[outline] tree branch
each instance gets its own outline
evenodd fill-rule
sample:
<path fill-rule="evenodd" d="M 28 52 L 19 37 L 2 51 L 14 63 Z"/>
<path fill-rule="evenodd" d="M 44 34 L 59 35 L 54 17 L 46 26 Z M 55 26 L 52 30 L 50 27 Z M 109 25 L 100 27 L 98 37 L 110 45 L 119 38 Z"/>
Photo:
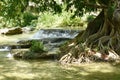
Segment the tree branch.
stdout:
<path fill-rule="evenodd" d="M 103 5 L 98 5 L 90 3 L 83 2 L 84 5 L 87 6 L 93 7 L 96 8 L 109 8 L 107 6 Z"/>

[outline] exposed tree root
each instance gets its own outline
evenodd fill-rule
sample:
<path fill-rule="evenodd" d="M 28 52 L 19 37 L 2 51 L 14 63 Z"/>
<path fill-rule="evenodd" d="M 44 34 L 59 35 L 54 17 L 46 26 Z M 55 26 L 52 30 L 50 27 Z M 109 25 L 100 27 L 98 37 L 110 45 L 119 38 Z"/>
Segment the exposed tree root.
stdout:
<path fill-rule="evenodd" d="M 88 28 L 83 33 L 79 35 L 73 40 L 66 45 L 62 48 L 61 52 L 65 54 L 60 60 L 61 63 L 79 63 L 88 62 L 105 61 L 111 62 L 115 61 L 119 61 L 120 59 L 120 53 L 119 55 L 120 51 L 120 27 L 119 27 L 120 25 L 114 25 L 111 21 L 113 20 L 109 20 L 107 16 L 105 10 L 104 12 L 102 11 L 95 20 L 91 23 L 92 25 L 88 25 Z M 91 27 L 91 26 L 94 26 L 95 27 L 92 27 L 93 28 L 96 27 L 93 31 L 92 30 Z M 98 21 L 99 21 L 99 25 L 97 25 L 97 28 L 96 26 L 97 22 Z M 103 17 L 100 16 L 104 16 L 104 20 Z M 93 25 L 95 24 L 95 26 Z M 101 21 L 102 20 L 104 21 Z"/>
<path fill-rule="evenodd" d="M 112 62 L 119 61 L 120 59 L 119 55 L 114 51 L 113 50 L 109 50 L 104 48 L 104 50 L 98 51 L 92 50 L 88 48 L 87 47 L 85 51 L 85 48 L 83 51 L 81 47 L 83 46 L 81 45 L 76 45 L 78 46 L 73 46 L 73 48 L 71 48 L 70 52 L 62 57 L 60 60 L 60 63 L 64 64 L 67 63 L 65 64 L 73 63 L 77 63 L 78 64 L 86 62 L 88 63 L 92 62 L 96 62 L 103 61 Z"/>

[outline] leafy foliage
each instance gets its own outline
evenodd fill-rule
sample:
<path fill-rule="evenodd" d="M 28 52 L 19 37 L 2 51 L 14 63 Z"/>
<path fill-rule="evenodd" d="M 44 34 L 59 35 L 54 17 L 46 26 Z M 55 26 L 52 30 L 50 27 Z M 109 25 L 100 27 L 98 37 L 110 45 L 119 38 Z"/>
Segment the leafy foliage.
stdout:
<path fill-rule="evenodd" d="M 108 12 L 112 13 L 112 10 L 115 6 L 114 2 L 116 1 L 114 0 L 59 0 L 61 1 L 60 4 L 58 0 L 0 0 L 0 16 L 4 17 L 8 23 L 13 23 L 10 25 L 17 26 L 15 25 L 19 26 L 23 26 L 30 25 L 33 23 L 36 23 L 37 17 L 38 16 L 40 16 L 37 14 L 48 11 L 52 13 L 52 14 L 59 13 L 63 12 L 64 10 L 63 6 L 65 5 L 65 10 L 69 12 L 74 13 L 71 18 L 78 16 L 80 16 L 87 12 L 95 11 L 99 8 L 109 8 L 111 5 L 111 7 Z M 33 15 L 33 14 L 38 15 L 36 16 Z M 50 16 L 49 13 L 48 15 Z"/>
<path fill-rule="evenodd" d="M 59 28 L 57 27 L 61 28 L 62 27 L 70 29 L 71 28 L 76 28 L 80 27 L 81 28 L 85 27 L 86 23 L 87 22 L 79 17 L 76 17 L 72 18 L 70 17 L 75 13 L 72 13 L 69 11 L 70 12 L 64 11 L 63 10 L 61 14 L 55 14 L 50 12 L 46 12 L 39 14 L 38 20 L 37 21 L 37 25 L 36 29 L 45 28 L 57 28 L 55 27 Z"/>
<path fill-rule="evenodd" d="M 28 4 L 28 1 L 30 0 L 1 0 L 0 3 L 1 7 L 0 10 L 1 14 L 0 15 L 5 17 L 9 19 L 13 18 L 14 19 L 20 16 L 22 12 L 23 13 L 24 12 Z"/>
<path fill-rule="evenodd" d="M 36 20 L 37 18 L 37 16 L 32 14 L 33 13 L 27 12 L 26 11 L 23 15 L 23 23 L 20 25 L 25 26 L 26 26 L 31 24 L 32 20 Z"/>
<path fill-rule="evenodd" d="M 30 47 L 30 51 L 33 52 L 44 52 L 44 46 L 42 42 L 37 41 L 33 41 L 31 42 L 32 46 Z"/>
<path fill-rule="evenodd" d="M 74 8 L 74 13 L 75 13 L 73 17 L 78 16 L 84 15 L 82 14 L 84 13 L 94 11 L 95 11 L 99 8 L 106 8 L 112 5 L 109 4 L 114 4 L 115 1 L 113 0 L 63 0 L 64 2 L 67 6 L 66 10 L 73 10 Z"/>
<path fill-rule="evenodd" d="M 59 21 L 60 23 L 61 18 L 57 15 L 59 14 L 54 14 L 50 12 L 45 12 L 40 14 L 39 14 L 37 26 L 38 29 L 42 27 L 44 28 L 47 27 L 47 28 L 52 26 L 56 26 L 54 25 L 58 24 Z"/>
<path fill-rule="evenodd" d="M 61 8 L 59 4 L 55 3 L 57 2 L 53 0 L 0 0 L 0 13 L 1 11 L 0 16 L 1 16 L 7 19 L 7 21 L 11 22 L 11 19 L 15 21 L 14 22 L 21 26 L 25 25 L 29 25 L 31 21 L 31 20 L 36 19 L 35 17 L 30 14 L 34 13 L 36 14 L 40 12 L 48 11 L 48 10 L 52 12 L 61 12 Z M 30 13 L 26 13 L 26 11 L 28 12 Z"/>

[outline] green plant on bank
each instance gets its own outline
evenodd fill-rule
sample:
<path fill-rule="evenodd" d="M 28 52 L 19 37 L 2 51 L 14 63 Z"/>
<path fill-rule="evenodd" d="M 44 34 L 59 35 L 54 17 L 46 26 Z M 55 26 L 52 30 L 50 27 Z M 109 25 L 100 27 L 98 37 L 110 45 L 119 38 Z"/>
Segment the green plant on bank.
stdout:
<path fill-rule="evenodd" d="M 37 15 L 34 15 L 33 13 L 30 12 L 26 12 L 23 14 L 22 24 L 21 24 L 22 26 L 28 26 L 28 25 L 36 24 L 36 23 L 34 23 L 35 20 L 37 20 Z M 35 25 L 32 26 L 34 27 Z M 34 21 L 33 21 L 34 20 Z"/>
<path fill-rule="evenodd" d="M 16 21 L 12 19 L 9 21 L 6 20 L 2 18 L 0 20 L 1 20 L 0 23 L 0 28 L 9 27 L 13 27 L 18 26 L 18 23 L 21 24 L 20 28 L 21 27 L 29 26 L 34 27 L 37 29 L 44 28 L 70 28 L 68 29 L 72 28 L 74 29 L 78 28 L 82 29 L 86 28 L 86 24 L 90 21 L 94 19 L 94 16 L 92 15 L 87 15 L 86 17 L 86 15 L 82 17 L 76 17 L 72 18 L 70 17 L 74 14 L 73 13 L 65 11 L 61 11 L 63 12 L 61 13 L 54 14 L 53 12 L 47 12 L 39 13 L 39 15 L 31 14 L 33 13 L 27 12 L 23 13 L 23 15 L 21 17 L 21 23 L 19 23 L 19 21 Z"/>
<path fill-rule="evenodd" d="M 63 28 L 70 27 L 68 28 L 75 27 L 73 28 L 78 27 L 85 27 L 86 23 L 86 21 L 81 19 L 80 17 L 76 17 L 72 18 L 70 17 L 74 14 L 73 13 L 65 11 L 61 11 L 63 12 L 58 14 L 51 13 L 53 12 L 48 12 L 40 13 L 37 21 L 37 28 L 36 26 L 37 29 L 44 28 L 59 28 L 59 27 Z"/>
<path fill-rule="evenodd" d="M 61 23 L 61 19 L 59 15 L 60 14 L 54 14 L 51 12 L 45 12 L 43 13 L 39 13 L 38 21 L 37 26 L 38 30 L 40 28 L 48 28 L 52 26 L 55 26 L 59 24 L 60 21 Z"/>
<path fill-rule="evenodd" d="M 37 15 L 34 14 L 30 12 L 23 12 L 25 13 L 21 14 L 21 16 L 19 20 L 17 19 L 11 19 L 7 20 L 6 18 L 2 17 L 0 17 L 0 28 L 6 28 L 19 26 L 22 27 L 29 26 L 36 27 L 37 21 L 37 17 L 38 19 Z"/>
<path fill-rule="evenodd" d="M 30 51 L 33 52 L 40 52 L 41 53 L 45 51 L 44 48 L 43 42 L 37 41 L 32 41 L 31 44 Z"/>
<path fill-rule="evenodd" d="M 83 21 L 79 18 L 78 17 L 74 18 L 71 19 L 69 16 L 68 18 L 64 18 L 60 25 L 58 26 L 65 27 L 65 26 L 72 27 L 83 27 L 85 22 L 81 22 Z"/>
<path fill-rule="evenodd" d="M 29 51 L 25 52 L 22 56 L 23 59 L 38 59 L 39 57 L 40 56 L 46 52 L 47 51 L 44 46 L 43 42 L 39 41 L 32 40 L 34 41 L 30 41 L 29 44 L 31 44 L 31 48 L 30 46 Z"/>

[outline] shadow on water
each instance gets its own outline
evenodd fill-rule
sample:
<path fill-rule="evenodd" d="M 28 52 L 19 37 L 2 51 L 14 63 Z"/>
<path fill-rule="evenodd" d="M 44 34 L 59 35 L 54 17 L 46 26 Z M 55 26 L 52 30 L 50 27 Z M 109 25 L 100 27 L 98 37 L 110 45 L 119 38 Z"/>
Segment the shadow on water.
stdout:
<path fill-rule="evenodd" d="M 12 58 L 6 58 L 8 52 L 0 52 L 0 80 L 120 80 L 120 64 L 114 65 L 112 65 L 108 63 L 97 63 L 85 64 L 81 64 L 76 66 L 62 65 L 57 62 L 59 61 L 51 60 L 16 60 Z M 10 40 L 10 42 L 13 41 L 14 37 L 16 37 L 15 35 L 11 41 L 10 38 L 6 38 L 5 36 L 4 40 L 2 37 L 0 43 L 3 43 L 3 41 Z M 25 34 L 24 37 L 26 37 Z"/>
<path fill-rule="evenodd" d="M 114 66 L 108 63 L 96 63 L 86 64 L 82 64 L 78 66 L 67 66 L 59 64 L 57 61 L 51 60 L 26 60 L 28 61 L 22 60 L 16 60 L 12 58 L 7 58 L 2 55 L 6 55 L 5 51 L 4 53 L 0 52 L 0 80 L 119 80 L 120 78 L 120 65 L 118 65 Z"/>

